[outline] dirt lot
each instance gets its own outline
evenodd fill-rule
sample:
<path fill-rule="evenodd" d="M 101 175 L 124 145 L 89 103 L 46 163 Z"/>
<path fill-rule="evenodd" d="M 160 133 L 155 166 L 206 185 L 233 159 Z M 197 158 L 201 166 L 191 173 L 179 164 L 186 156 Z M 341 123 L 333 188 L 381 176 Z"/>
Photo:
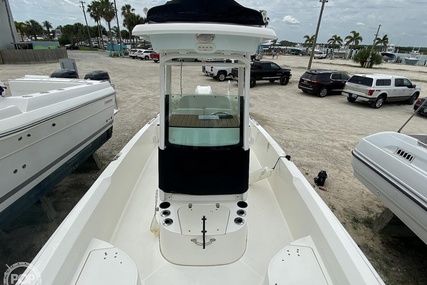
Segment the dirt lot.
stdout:
<path fill-rule="evenodd" d="M 359 103 L 351 104 L 342 95 L 333 95 L 322 98 L 303 93 L 297 88 L 298 80 L 307 67 L 308 57 L 282 56 L 272 60 L 291 67 L 293 76 L 288 86 L 282 86 L 277 83 L 259 82 L 251 91 L 251 114 L 273 137 L 290 156 L 310 183 L 320 170 L 326 170 L 328 174 L 326 185 L 327 191 L 316 190 L 348 231 L 387 284 L 427 284 L 427 246 L 416 237 L 406 238 L 392 238 L 372 232 L 372 223 L 383 210 L 383 205 L 354 177 L 350 162 L 351 151 L 362 137 L 380 131 L 397 131 L 413 112 L 412 106 L 403 104 L 386 104 L 378 110 Z M 115 86 L 120 112 L 115 116 L 113 138 L 96 152 L 105 167 L 137 131 L 158 112 L 158 65 L 150 61 L 133 60 L 129 58 L 109 58 L 105 52 L 69 51 L 69 57 L 76 59 L 80 76 L 97 69 L 108 71 Z M 49 196 L 59 216 L 53 221 L 48 221 L 38 204 L 32 207 L 9 228 L 0 232 L 0 265 L 4 265 L 2 272 L 6 270 L 6 264 L 10 265 L 16 262 L 30 262 L 63 219 L 102 171 L 76 172 L 63 180 Z M 351 61 L 323 59 L 314 61 L 312 67 L 317 68 L 345 70 L 350 73 L 376 72 L 406 75 L 427 91 L 427 67 L 387 64 L 368 70 L 362 69 Z M 59 63 L 25 65 L 0 65 L 0 80 L 6 83 L 8 79 L 30 74 L 49 75 L 59 67 Z M 186 90 L 193 90 L 198 85 L 211 85 L 215 93 L 225 92 L 226 85 L 204 76 L 200 67 L 193 67 L 183 75 L 183 85 Z M 427 118 L 417 116 L 403 129 L 404 133 L 426 133 Z M 234 89 L 236 83 L 230 83 Z"/>

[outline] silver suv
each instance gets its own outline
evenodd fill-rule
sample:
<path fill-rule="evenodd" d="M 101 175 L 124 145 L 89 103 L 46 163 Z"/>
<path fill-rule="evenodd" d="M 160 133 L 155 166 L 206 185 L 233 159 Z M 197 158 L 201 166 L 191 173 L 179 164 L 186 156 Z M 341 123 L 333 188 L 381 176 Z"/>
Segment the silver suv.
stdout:
<path fill-rule="evenodd" d="M 139 50 L 137 53 L 136 57 L 142 60 L 150 60 L 150 54 L 152 54 L 156 52 L 152 50 Z"/>
<path fill-rule="evenodd" d="M 372 108 L 380 108 L 384 102 L 401 101 L 405 101 L 411 105 L 416 101 L 420 94 L 420 89 L 407 78 L 402 76 L 383 74 L 355 74 L 346 82 L 343 90 L 342 95 L 346 96 L 349 102 L 354 102 L 357 100 L 369 103 Z"/>
<path fill-rule="evenodd" d="M 129 57 L 133 59 L 135 59 L 137 56 L 138 51 L 142 51 L 142 49 L 130 49 L 129 53 Z"/>

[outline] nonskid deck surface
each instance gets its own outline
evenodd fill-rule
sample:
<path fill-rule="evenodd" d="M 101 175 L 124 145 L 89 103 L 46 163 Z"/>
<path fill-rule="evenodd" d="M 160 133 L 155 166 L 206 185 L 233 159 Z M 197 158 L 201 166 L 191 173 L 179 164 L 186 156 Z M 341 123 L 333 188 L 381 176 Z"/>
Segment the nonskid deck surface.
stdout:
<path fill-rule="evenodd" d="M 277 252 L 293 240 L 269 184 L 267 180 L 259 181 L 250 186 L 248 197 L 248 214 L 247 218 L 248 228 L 247 246 L 246 251 L 242 258 L 236 262 L 228 265 L 199 267 L 175 265 L 164 259 L 159 248 L 159 238 L 150 231 L 150 227 L 154 212 L 154 208 L 157 185 L 157 149 L 154 149 L 146 167 L 140 177 L 138 183 L 131 196 L 110 243 L 125 252 L 136 264 L 141 280 L 146 284 L 165 284 L 173 280 L 174 284 L 260 284 L 264 278 L 270 260 Z M 251 171 L 261 168 L 255 154 L 251 153 Z"/>

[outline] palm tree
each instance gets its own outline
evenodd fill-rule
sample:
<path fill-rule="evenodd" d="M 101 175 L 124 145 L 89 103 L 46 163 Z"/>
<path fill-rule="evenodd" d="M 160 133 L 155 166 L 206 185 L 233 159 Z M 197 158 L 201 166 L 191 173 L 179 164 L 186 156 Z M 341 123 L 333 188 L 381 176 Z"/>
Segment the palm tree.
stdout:
<path fill-rule="evenodd" d="M 51 39 L 50 29 L 52 28 L 52 24 L 48 21 L 47 20 L 43 22 L 43 27 L 47 28 L 46 29 L 47 34 L 49 39 Z"/>
<path fill-rule="evenodd" d="M 139 15 L 134 13 L 129 13 L 131 14 L 128 14 L 124 17 L 123 24 L 128 30 L 130 39 L 132 39 L 132 32 L 134 28 L 136 25 L 145 23 L 146 19 L 143 17 Z"/>
<path fill-rule="evenodd" d="M 389 42 L 389 39 L 387 34 L 385 34 L 382 38 L 378 37 L 375 39 L 376 43 L 376 45 L 383 46 L 384 50 L 386 50 L 388 46 Z"/>
<path fill-rule="evenodd" d="M 357 47 L 359 44 L 359 43 L 363 41 L 363 39 L 360 34 L 356 30 L 355 32 L 354 30 L 350 32 L 350 36 L 349 34 L 345 39 L 346 43 L 349 47 L 353 44 L 353 47 Z"/>
<path fill-rule="evenodd" d="M 124 18 L 129 14 L 134 13 L 135 9 L 130 6 L 132 5 L 128 4 L 125 4 L 121 9 L 121 13 Z"/>
<path fill-rule="evenodd" d="M 37 21 L 33 20 L 28 20 L 30 21 L 26 21 L 25 26 L 26 24 L 26 34 L 29 35 L 30 35 L 35 38 L 34 39 L 36 42 L 37 38 L 37 35 L 43 34 L 43 28 Z"/>
<path fill-rule="evenodd" d="M 101 12 L 102 14 L 101 7 L 101 3 L 98 1 L 92 1 L 92 3 L 87 6 L 87 11 L 89 14 L 91 18 L 93 18 L 97 25 L 98 29 L 98 44 L 101 48 L 105 48 L 104 47 L 102 39 L 102 35 L 101 16 L 102 18 Z"/>
<path fill-rule="evenodd" d="M 327 43 L 331 45 L 332 47 L 341 46 L 343 42 L 342 38 L 338 35 L 334 34 L 336 35 L 334 35 L 329 39 L 328 39 Z"/>
<path fill-rule="evenodd" d="M 24 35 L 26 35 L 26 24 L 22 22 L 19 22 L 15 21 L 14 24 L 15 22 L 15 27 L 18 32 L 19 30 L 19 33 L 21 37 L 21 41 L 24 41 Z"/>
<path fill-rule="evenodd" d="M 309 36 L 310 35 L 306 35 L 303 37 L 305 40 L 303 45 L 306 46 L 312 46 L 312 43 L 313 45 L 315 35 Z"/>
<path fill-rule="evenodd" d="M 310 47 L 312 47 L 314 42 L 315 36 L 316 35 L 308 36 L 310 35 L 306 35 L 303 37 L 305 40 L 303 44 L 306 48 L 306 53 L 308 53 L 309 46 Z"/>
<path fill-rule="evenodd" d="M 111 28 L 111 22 L 115 17 L 115 13 L 114 4 L 112 3 L 108 0 L 100 0 L 100 16 L 107 22 L 108 28 L 108 32 L 110 40 L 111 48 L 113 51 L 113 40 Z"/>
<path fill-rule="evenodd" d="M 121 9 L 121 13 L 123 17 L 123 25 L 127 28 L 129 32 L 129 37 L 131 41 L 132 37 L 132 31 L 135 26 L 139 24 L 145 23 L 145 19 L 139 15 L 134 13 L 135 9 L 130 6 L 132 5 L 128 4 L 125 4 Z"/>

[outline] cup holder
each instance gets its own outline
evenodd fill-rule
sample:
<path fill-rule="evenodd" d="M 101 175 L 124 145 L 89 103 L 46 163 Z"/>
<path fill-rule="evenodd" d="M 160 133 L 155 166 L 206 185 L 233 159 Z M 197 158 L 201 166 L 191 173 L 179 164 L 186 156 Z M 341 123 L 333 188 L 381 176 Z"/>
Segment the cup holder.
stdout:
<path fill-rule="evenodd" d="M 164 202 L 160 203 L 159 207 L 162 209 L 166 209 L 170 207 L 170 203 L 168 202 Z"/>
<path fill-rule="evenodd" d="M 243 218 L 239 217 L 238 217 L 234 219 L 235 224 L 239 225 L 243 225 L 245 222 Z"/>
<path fill-rule="evenodd" d="M 169 226 L 173 224 L 173 220 L 169 218 L 167 218 L 162 221 L 163 226 Z"/>
<path fill-rule="evenodd" d="M 241 217 L 247 216 L 246 215 L 246 211 L 244 210 L 241 209 L 237 210 L 236 214 Z"/>
<path fill-rule="evenodd" d="M 164 210 L 160 212 L 162 213 L 160 214 L 162 217 L 166 217 L 170 216 L 171 212 L 168 210 Z"/>

